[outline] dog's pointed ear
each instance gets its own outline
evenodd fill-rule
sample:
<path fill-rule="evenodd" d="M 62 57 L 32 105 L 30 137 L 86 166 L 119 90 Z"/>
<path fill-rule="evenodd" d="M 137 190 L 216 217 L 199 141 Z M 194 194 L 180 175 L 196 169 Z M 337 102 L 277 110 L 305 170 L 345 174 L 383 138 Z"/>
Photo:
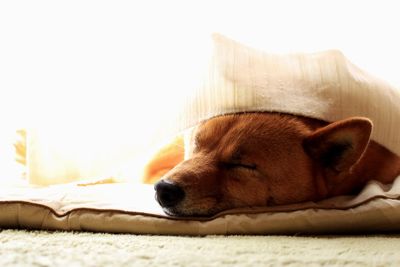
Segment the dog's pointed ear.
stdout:
<path fill-rule="evenodd" d="M 324 167 L 340 172 L 349 170 L 362 156 L 369 142 L 372 129 L 372 123 L 369 119 L 360 117 L 353 117 L 351 118 L 335 122 L 328 125 L 317 130 L 304 139 L 303 146 L 305 150 L 312 158 L 320 163 Z"/>

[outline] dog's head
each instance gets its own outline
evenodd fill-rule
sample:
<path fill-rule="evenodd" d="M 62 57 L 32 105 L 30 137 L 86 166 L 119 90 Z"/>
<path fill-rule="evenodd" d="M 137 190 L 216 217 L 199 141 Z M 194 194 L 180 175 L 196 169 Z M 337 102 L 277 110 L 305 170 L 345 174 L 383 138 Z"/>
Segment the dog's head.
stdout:
<path fill-rule="evenodd" d="M 359 160 L 368 144 L 372 125 L 367 118 L 354 118 L 329 124 L 306 118 L 270 113 L 247 113 L 216 117 L 204 122 L 194 130 L 188 150 L 188 157 L 165 175 L 155 186 L 156 198 L 167 214 L 182 216 L 209 216 L 226 209 L 245 207 L 277 205 L 295 203 L 318 199 L 324 197 L 332 187 L 350 172 L 351 167 Z"/>

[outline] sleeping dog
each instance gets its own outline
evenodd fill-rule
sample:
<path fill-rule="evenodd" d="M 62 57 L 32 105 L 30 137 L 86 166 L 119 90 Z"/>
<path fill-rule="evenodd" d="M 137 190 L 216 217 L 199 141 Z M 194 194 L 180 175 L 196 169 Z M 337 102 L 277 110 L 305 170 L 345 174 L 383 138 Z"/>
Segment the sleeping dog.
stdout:
<path fill-rule="evenodd" d="M 320 200 L 340 195 L 357 193 L 370 180 L 376 180 L 385 183 L 391 183 L 400 173 L 400 157 L 370 139 L 373 124 L 369 119 L 361 117 L 352 117 L 344 120 L 328 123 L 310 118 L 284 114 L 264 112 L 266 113 L 247 113 L 218 116 L 201 123 L 192 132 L 189 143 L 185 145 L 185 160 L 180 144 L 171 146 L 149 164 L 147 170 L 147 181 L 161 175 L 161 179 L 154 186 L 156 199 L 166 213 L 175 216 L 210 216 L 227 209 L 246 207 L 280 205 Z"/>

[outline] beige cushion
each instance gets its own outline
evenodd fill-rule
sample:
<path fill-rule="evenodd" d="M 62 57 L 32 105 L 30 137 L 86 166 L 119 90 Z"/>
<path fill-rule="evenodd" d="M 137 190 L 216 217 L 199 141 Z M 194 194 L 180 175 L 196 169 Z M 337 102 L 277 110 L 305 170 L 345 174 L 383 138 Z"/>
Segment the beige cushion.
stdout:
<path fill-rule="evenodd" d="M 0 191 L 0 228 L 19 228 L 65 230 L 81 230 L 122 233 L 196 235 L 219 234 L 279 234 L 302 233 L 362 233 L 400 230 L 400 177 L 391 185 L 382 185 L 376 182 L 370 182 L 358 196 L 343 196 L 316 203 L 305 203 L 287 206 L 252 208 L 226 211 L 211 218 L 174 218 L 165 215 L 154 200 L 154 193 L 152 186 L 135 184 L 107 184 L 87 186 L 83 187 L 71 184 L 38 188 L 29 188 L 3 187 Z"/>

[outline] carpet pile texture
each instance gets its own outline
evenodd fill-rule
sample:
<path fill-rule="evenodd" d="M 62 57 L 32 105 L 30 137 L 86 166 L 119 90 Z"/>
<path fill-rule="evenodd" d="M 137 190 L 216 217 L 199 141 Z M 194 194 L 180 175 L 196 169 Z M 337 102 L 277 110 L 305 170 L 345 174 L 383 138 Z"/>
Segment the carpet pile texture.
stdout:
<path fill-rule="evenodd" d="M 150 266 L 318 266 L 400 266 L 400 235 L 358 236 L 320 236 L 316 237 L 302 236 L 212 236 L 200 237 L 109 234 L 82 232 L 58 232 L 11 230 L 0 230 L 0 266 Z"/>

